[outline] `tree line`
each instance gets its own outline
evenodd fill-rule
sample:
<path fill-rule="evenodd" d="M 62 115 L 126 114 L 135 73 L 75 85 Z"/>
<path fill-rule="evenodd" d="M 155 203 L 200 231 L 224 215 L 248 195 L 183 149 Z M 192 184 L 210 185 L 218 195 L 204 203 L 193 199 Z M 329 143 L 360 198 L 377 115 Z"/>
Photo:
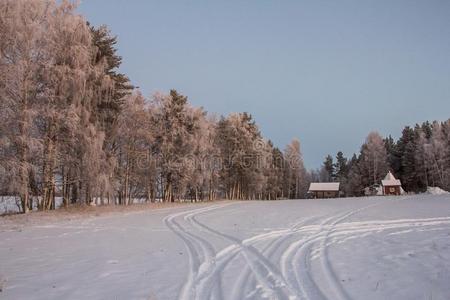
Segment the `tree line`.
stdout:
<path fill-rule="evenodd" d="M 15 0 L 0 1 L 0 194 L 16 196 L 20 201 L 21 211 L 26 212 L 36 207 L 41 210 L 55 209 L 59 198 L 64 206 L 71 204 L 113 204 L 128 205 L 137 201 L 201 201 L 219 199 L 259 199 L 304 198 L 310 181 L 340 181 L 346 196 L 362 195 L 364 188 L 379 183 L 389 169 L 400 178 L 406 191 L 423 191 L 429 185 L 449 190 L 450 184 L 450 121 L 427 123 L 405 128 L 397 142 L 392 137 L 382 138 L 377 132 L 370 133 L 358 154 L 349 159 L 340 151 L 335 158 L 327 156 L 321 169 L 309 172 L 305 169 L 299 140 L 294 139 L 283 149 L 279 149 L 263 136 L 251 115 L 244 112 L 219 117 L 189 103 L 188 98 L 175 90 L 146 97 L 132 84 L 127 76 L 118 71 L 122 61 L 116 50 L 117 38 L 104 26 L 91 26 L 84 17 L 76 13 L 76 7 L 71 1 Z"/>
<path fill-rule="evenodd" d="M 379 184 L 389 170 L 402 182 L 402 186 L 405 191 L 417 193 L 426 191 L 429 186 L 438 187 L 450 191 L 450 119 L 443 122 L 435 121 L 431 122 L 427 121 L 413 127 L 405 126 L 400 137 L 396 141 L 391 135 L 383 139 L 376 131 L 369 134 L 359 153 L 354 155 L 348 160 L 340 150 L 336 155 L 335 160 L 330 154 L 326 157 L 320 170 L 312 172 L 313 180 L 328 182 L 333 181 L 341 182 L 343 192 L 348 196 L 359 196 L 364 194 L 364 189 Z"/>
<path fill-rule="evenodd" d="M 185 96 L 172 89 L 169 94 L 159 93 L 147 99 L 131 83 L 128 77 L 118 71 L 122 60 L 116 50 L 117 40 L 105 26 L 95 27 L 90 25 L 84 17 L 76 13 L 76 7 L 71 1 L 4 0 L 0 2 L 0 181 L 2 195 L 12 195 L 20 199 L 21 211 L 26 212 L 36 207 L 40 210 L 56 209 L 58 196 L 65 206 L 75 203 L 119 204 L 124 205 L 132 204 L 137 199 L 144 201 L 199 201 L 219 198 L 236 199 L 263 199 L 300 198 L 306 191 L 306 171 L 303 164 L 299 141 L 294 139 L 283 152 L 262 136 L 256 123 L 249 113 L 236 113 L 221 117 L 209 114 L 202 107 L 193 107 Z"/>

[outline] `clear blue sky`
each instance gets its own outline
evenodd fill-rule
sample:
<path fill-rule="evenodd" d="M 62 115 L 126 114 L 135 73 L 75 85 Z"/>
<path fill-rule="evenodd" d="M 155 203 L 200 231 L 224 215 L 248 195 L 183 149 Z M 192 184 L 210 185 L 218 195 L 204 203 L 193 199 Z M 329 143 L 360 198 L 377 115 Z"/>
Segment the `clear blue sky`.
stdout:
<path fill-rule="evenodd" d="M 369 131 L 377 130 L 383 135 L 391 134 L 398 136 L 403 126 L 426 120 L 444 120 L 450 118 L 450 1 L 394 1 L 269 1 L 261 0 L 211 1 L 83 0 L 78 10 L 94 25 L 106 24 L 119 39 L 118 50 L 123 59 L 122 72 L 126 73 L 145 95 L 174 88 L 187 95 L 193 104 L 219 114 L 242 111 L 252 112 L 264 135 L 282 148 L 295 136 L 301 140 L 306 165 L 309 169 L 319 167 L 325 155 L 342 150 L 347 155 L 357 152 Z"/>

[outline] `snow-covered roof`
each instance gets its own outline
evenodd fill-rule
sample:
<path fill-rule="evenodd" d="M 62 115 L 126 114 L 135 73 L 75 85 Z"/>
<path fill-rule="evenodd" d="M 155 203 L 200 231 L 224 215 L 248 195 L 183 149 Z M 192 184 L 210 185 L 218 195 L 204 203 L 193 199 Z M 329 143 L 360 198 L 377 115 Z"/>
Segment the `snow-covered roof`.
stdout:
<path fill-rule="evenodd" d="M 336 182 L 329 182 L 325 183 L 311 183 L 309 189 L 309 191 L 339 191 L 339 187 L 340 183 Z"/>
<path fill-rule="evenodd" d="M 401 181 L 397 179 L 393 180 L 382 180 L 382 185 L 385 186 L 401 186 Z"/>
<path fill-rule="evenodd" d="M 401 186 L 401 182 L 398 178 L 397 180 L 394 175 L 389 171 L 388 173 L 382 181 L 382 185 L 385 186 Z"/>

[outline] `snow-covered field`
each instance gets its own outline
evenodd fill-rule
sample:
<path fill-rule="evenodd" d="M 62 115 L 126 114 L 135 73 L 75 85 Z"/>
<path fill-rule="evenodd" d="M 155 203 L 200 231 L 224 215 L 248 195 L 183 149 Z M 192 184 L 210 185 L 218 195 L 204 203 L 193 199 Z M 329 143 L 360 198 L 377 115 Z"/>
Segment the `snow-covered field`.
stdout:
<path fill-rule="evenodd" d="M 420 195 L 415 196 L 355 198 L 319 200 L 221 202 L 181 206 L 159 209 L 63 220 L 51 223 L 40 222 L 18 227 L 0 217 L 0 299 L 264 299 L 450 299 L 450 195 Z"/>

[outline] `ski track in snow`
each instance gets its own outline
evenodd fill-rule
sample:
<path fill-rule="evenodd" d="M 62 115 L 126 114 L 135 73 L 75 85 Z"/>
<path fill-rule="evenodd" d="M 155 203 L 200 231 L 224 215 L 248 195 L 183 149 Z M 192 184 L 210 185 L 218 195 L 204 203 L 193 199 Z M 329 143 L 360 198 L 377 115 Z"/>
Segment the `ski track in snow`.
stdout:
<path fill-rule="evenodd" d="M 300 220 L 290 228 L 261 233 L 243 240 L 218 230 L 198 220 L 197 216 L 235 204 L 216 205 L 172 214 L 164 218 L 165 225 L 182 240 L 188 252 L 189 268 L 185 283 L 179 295 L 179 299 L 223 299 L 221 276 L 238 256 L 242 256 L 246 264 L 237 278 L 231 290 L 231 299 L 261 298 L 278 299 L 328 299 L 330 294 L 337 300 L 351 300 L 350 296 L 342 285 L 329 259 L 329 245 L 342 243 L 348 240 L 386 231 L 390 231 L 391 235 L 420 231 L 449 229 L 450 217 L 435 218 L 345 222 L 350 217 L 360 212 L 386 203 L 386 201 L 377 203 L 338 213 L 331 216 L 316 216 Z M 230 244 L 217 252 L 204 235 L 209 234 L 226 241 Z M 320 262 L 320 272 L 326 282 L 317 283 L 312 275 L 311 262 L 318 258 Z M 267 241 L 266 246 L 259 250 L 256 245 Z M 282 248 L 278 258 L 273 256 Z M 394 201 L 400 201 L 408 198 L 400 198 Z M 320 220 L 319 224 L 313 223 Z M 278 265 L 274 264 L 278 260 Z"/>
<path fill-rule="evenodd" d="M 186 282 L 182 289 L 180 296 L 180 299 L 206 299 L 205 295 L 201 292 L 197 293 L 197 287 L 201 287 L 202 278 L 206 276 L 214 270 L 216 264 L 213 246 L 203 238 L 197 235 L 191 233 L 177 222 L 176 218 L 181 216 L 188 217 L 199 213 L 208 211 L 226 206 L 225 204 L 221 206 L 214 206 L 191 210 L 186 212 L 182 212 L 170 215 L 164 218 L 164 222 L 169 229 L 182 239 L 188 252 L 190 270 L 189 271 Z"/>
<path fill-rule="evenodd" d="M 310 223 L 319 217 L 310 217 L 294 224 L 285 235 L 280 235 L 273 240 L 262 250 L 261 254 L 266 256 L 270 260 L 273 255 L 288 238 L 300 227 Z M 253 278 L 250 278 L 251 270 L 249 266 L 246 266 L 244 270 L 239 277 L 233 290 L 235 292 L 232 298 L 235 299 L 241 299 L 245 298 L 245 291 L 251 287 L 252 282 L 248 282 Z M 282 272 L 283 276 L 289 281 L 289 277 L 286 277 L 286 274 Z M 250 292 L 254 294 L 254 291 Z"/>

